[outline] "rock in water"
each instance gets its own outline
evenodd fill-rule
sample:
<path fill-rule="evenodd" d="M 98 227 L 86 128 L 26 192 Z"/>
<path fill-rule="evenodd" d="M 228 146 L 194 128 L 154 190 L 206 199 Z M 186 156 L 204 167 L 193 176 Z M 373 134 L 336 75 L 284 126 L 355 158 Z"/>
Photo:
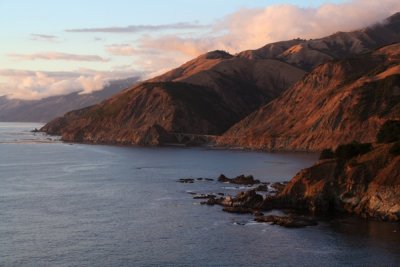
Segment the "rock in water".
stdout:
<path fill-rule="evenodd" d="M 183 183 L 194 183 L 194 179 L 190 178 L 182 178 L 180 179 L 176 182 Z"/>
<path fill-rule="evenodd" d="M 227 178 L 225 175 L 221 174 L 218 179 L 219 182 L 229 183 L 233 184 L 246 185 L 250 185 L 259 184 L 260 182 L 259 180 L 255 180 L 253 176 L 251 175 L 248 176 L 242 175 L 236 177 L 231 179 L 232 178 Z"/>
<path fill-rule="evenodd" d="M 317 221 L 312 218 L 307 217 L 303 216 L 292 216 L 294 215 L 287 216 L 283 216 L 270 215 L 266 216 L 256 216 L 255 221 L 259 222 L 263 222 L 270 223 L 278 225 L 289 228 L 297 228 L 309 226 L 313 226 L 318 225 Z"/>
<path fill-rule="evenodd" d="M 219 198 L 210 198 L 207 202 L 208 205 L 220 205 L 224 207 L 224 211 L 235 213 L 253 213 L 253 211 L 257 211 L 262 208 L 264 199 L 261 195 L 257 194 L 256 190 L 252 190 L 245 192 L 241 192 L 235 197 L 228 196 Z"/>

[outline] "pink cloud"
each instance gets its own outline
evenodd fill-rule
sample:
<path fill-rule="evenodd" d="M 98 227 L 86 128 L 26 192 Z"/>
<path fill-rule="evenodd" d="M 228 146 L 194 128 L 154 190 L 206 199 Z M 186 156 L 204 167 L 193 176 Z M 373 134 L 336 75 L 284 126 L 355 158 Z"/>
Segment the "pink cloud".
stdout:
<path fill-rule="evenodd" d="M 106 51 L 115 56 L 130 56 L 134 55 L 138 53 L 138 50 L 133 47 L 132 45 L 128 44 L 114 44 L 106 47 Z"/>
<path fill-rule="evenodd" d="M 293 5 L 272 5 L 265 8 L 242 9 L 215 23 L 210 34 L 194 38 L 187 38 L 169 35 L 154 37 L 145 37 L 139 40 L 140 46 L 144 48 L 158 49 L 162 51 L 176 52 L 193 57 L 210 50 L 221 49 L 234 53 L 246 50 L 259 48 L 269 43 L 297 38 L 320 38 L 334 33 L 338 31 L 350 31 L 363 28 L 379 22 L 400 10 L 400 1 L 394 0 L 377 1 L 373 0 L 354 0 L 349 2 L 334 4 L 325 4 L 318 7 L 304 8 Z"/>

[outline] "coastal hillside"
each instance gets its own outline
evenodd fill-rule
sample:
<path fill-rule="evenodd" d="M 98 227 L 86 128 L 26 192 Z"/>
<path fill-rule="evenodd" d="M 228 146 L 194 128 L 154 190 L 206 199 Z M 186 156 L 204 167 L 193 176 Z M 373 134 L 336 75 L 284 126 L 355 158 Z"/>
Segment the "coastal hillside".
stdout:
<path fill-rule="evenodd" d="M 31 100 L 9 99 L 5 96 L 0 97 L 0 121 L 5 122 L 47 122 L 55 118 L 63 115 L 67 112 L 76 109 L 78 109 L 93 105 L 102 101 L 130 86 L 138 81 L 137 77 L 132 78 L 112 81 L 101 90 L 88 94 L 80 94 L 80 92 L 76 92 L 65 95 L 61 95 L 49 97 L 38 100 Z"/>
<path fill-rule="evenodd" d="M 223 127 L 227 128 L 233 122 L 232 115 L 235 111 L 228 106 L 223 104 L 221 97 L 211 89 L 185 83 L 170 82 L 166 83 L 144 83 L 126 92 L 117 95 L 97 105 L 80 110 L 67 113 L 64 117 L 59 118 L 46 125 L 42 130 L 52 134 L 61 134 L 64 140 L 81 142 L 86 141 L 97 143 L 110 143 L 156 145 L 160 142 L 168 142 L 168 133 L 173 132 L 219 133 Z"/>
<path fill-rule="evenodd" d="M 102 143 L 115 143 L 153 145 L 173 141 L 168 138 L 168 134 L 173 132 L 212 135 L 218 135 L 224 132 L 231 126 L 255 110 L 260 106 L 274 99 L 289 87 L 304 76 L 305 71 L 281 61 L 269 59 L 252 60 L 233 56 L 221 51 L 213 51 L 199 57 L 170 72 L 135 86 L 97 105 L 81 110 L 69 112 L 63 117 L 54 120 L 45 126 L 42 130 L 51 134 L 62 135 L 63 140 Z"/>
<path fill-rule="evenodd" d="M 253 113 L 227 131 L 219 141 L 220 145 L 238 146 L 256 149 L 277 150 L 317 151 L 327 148 L 334 148 L 341 144 L 350 142 L 354 140 L 361 142 L 373 142 L 379 128 L 387 119 L 400 119 L 400 44 L 394 44 L 377 50 L 373 52 L 352 57 L 328 62 L 316 68 L 302 80 L 296 84 L 277 99 Z"/>
<path fill-rule="evenodd" d="M 51 134 L 62 135 L 64 140 L 109 143 L 140 144 L 160 144 L 171 141 L 168 135 L 174 132 L 208 135 L 221 135 L 235 124 L 259 108 L 280 96 L 295 83 L 302 79 L 308 70 L 331 60 L 367 52 L 382 45 L 400 41 L 400 14 L 396 14 L 381 24 L 357 31 L 346 33 L 337 33 L 322 39 L 306 41 L 299 39 L 271 44 L 257 50 L 244 52 L 234 55 L 221 51 L 209 52 L 169 72 L 149 80 L 97 105 L 86 109 L 74 111 L 47 124 L 42 130 Z M 240 126 L 236 126 L 222 139 L 221 144 L 241 145 L 253 148 L 265 148 L 264 142 L 270 142 L 261 138 L 268 134 L 263 127 L 253 139 L 249 139 L 246 130 L 252 131 L 252 128 L 239 130 Z M 261 113 L 253 123 L 262 126 L 267 118 Z M 341 79 L 351 81 L 352 77 L 346 77 L 353 69 L 344 69 Z M 254 115 L 250 115 L 241 125 L 249 124 Z M 324 72 L 323 67 L 318 67 L 313 73 Z M 365 65 L 362 70 L 366 71 L 369 65 Z M 337 63 L 327 63 L 333 65 Z"/>
<path fill-rule="evenodd" d="M 200 56 L 167 73 L 149 80 L 149 82 L 177 82 L 190 84 L 211 89 L 221 97 L 221 104 L 225 103 L 233 109 L 237 119 L 253 111 L 263 103 L 266 103 L 277 97 L 284 91 L 304 76 L 307 73 L 301 69 L 281 61 L 273 59 L 250 59 L 233 56 L 223 51 L 213 51 Z M 223 131 L 227 129 L 220 129 Z"/>

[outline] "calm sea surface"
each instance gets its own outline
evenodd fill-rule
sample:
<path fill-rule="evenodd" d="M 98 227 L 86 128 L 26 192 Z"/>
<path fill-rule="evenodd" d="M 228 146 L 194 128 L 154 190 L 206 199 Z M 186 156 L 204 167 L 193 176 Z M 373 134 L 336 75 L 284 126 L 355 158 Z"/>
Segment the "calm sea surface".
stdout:
<path fill-rule="evenodd" d="M 205 177 L 214 178 L 223 173 L 227 175 L 251 174 L 263 181 L 277 181 L 288 180 L 302 168 L 309 166 L 316 160 L 317 155 L 287 153 L 279 154 L 218 150 L 210 150 L 202 148 L 146 148 L 101 146 L 60 143 L 56 138 L 30 133 L 31 129 L 41 127 L 37 124 L 0 123 L 0 266 L 400 266 L 400 224 L 369 222 L 349 218 L 321 223 L 317 226 L 300 229 L 287 229 L 266 224 L 253 223 L 251 216 L 223 213 L 220 207 L 207 207 L 199 205 L 188 192 L 221 192 L 236 194 L 240 189 L 215 182 L 197 182 L 193 184 L 180 184 L 175 180 L 185 177 Z"/>

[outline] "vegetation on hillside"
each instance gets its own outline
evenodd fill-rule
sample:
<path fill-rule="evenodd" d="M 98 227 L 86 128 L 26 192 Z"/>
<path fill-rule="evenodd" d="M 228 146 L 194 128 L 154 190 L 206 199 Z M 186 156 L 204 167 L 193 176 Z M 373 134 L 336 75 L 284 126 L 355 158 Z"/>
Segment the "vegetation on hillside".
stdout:
<path fill-rule="evenodd" d="M 398 141 L 400 141 L 400 121 L 398 120 L 387 120 L 383 125 L 377 135 L 377 142 L 380 143 L 390 143 Z"/>
<path fill-rule="evenodd" d="M 400 141 L 399 141 L 395 143 L 394 143 L 390 150 L 389 149 L 389 153 L 395 156 L 396 156 L 400 155 Z"/>
<path fill-rule="evenodd" d="M 370 143 L 361 143 L 353 141 L 352 143 L 347 144 L 343 144 L 337 147 L 335 151 L 334 151 L 330 149 L 326 149 L 322 151 L 320 156 L 320 160 L 327 159 L 331 159 L 336 158 L 342 160 L 349 160 L 357 156 L 365 154 L 371 151 L 372 149 L 372 144 Z"/>

